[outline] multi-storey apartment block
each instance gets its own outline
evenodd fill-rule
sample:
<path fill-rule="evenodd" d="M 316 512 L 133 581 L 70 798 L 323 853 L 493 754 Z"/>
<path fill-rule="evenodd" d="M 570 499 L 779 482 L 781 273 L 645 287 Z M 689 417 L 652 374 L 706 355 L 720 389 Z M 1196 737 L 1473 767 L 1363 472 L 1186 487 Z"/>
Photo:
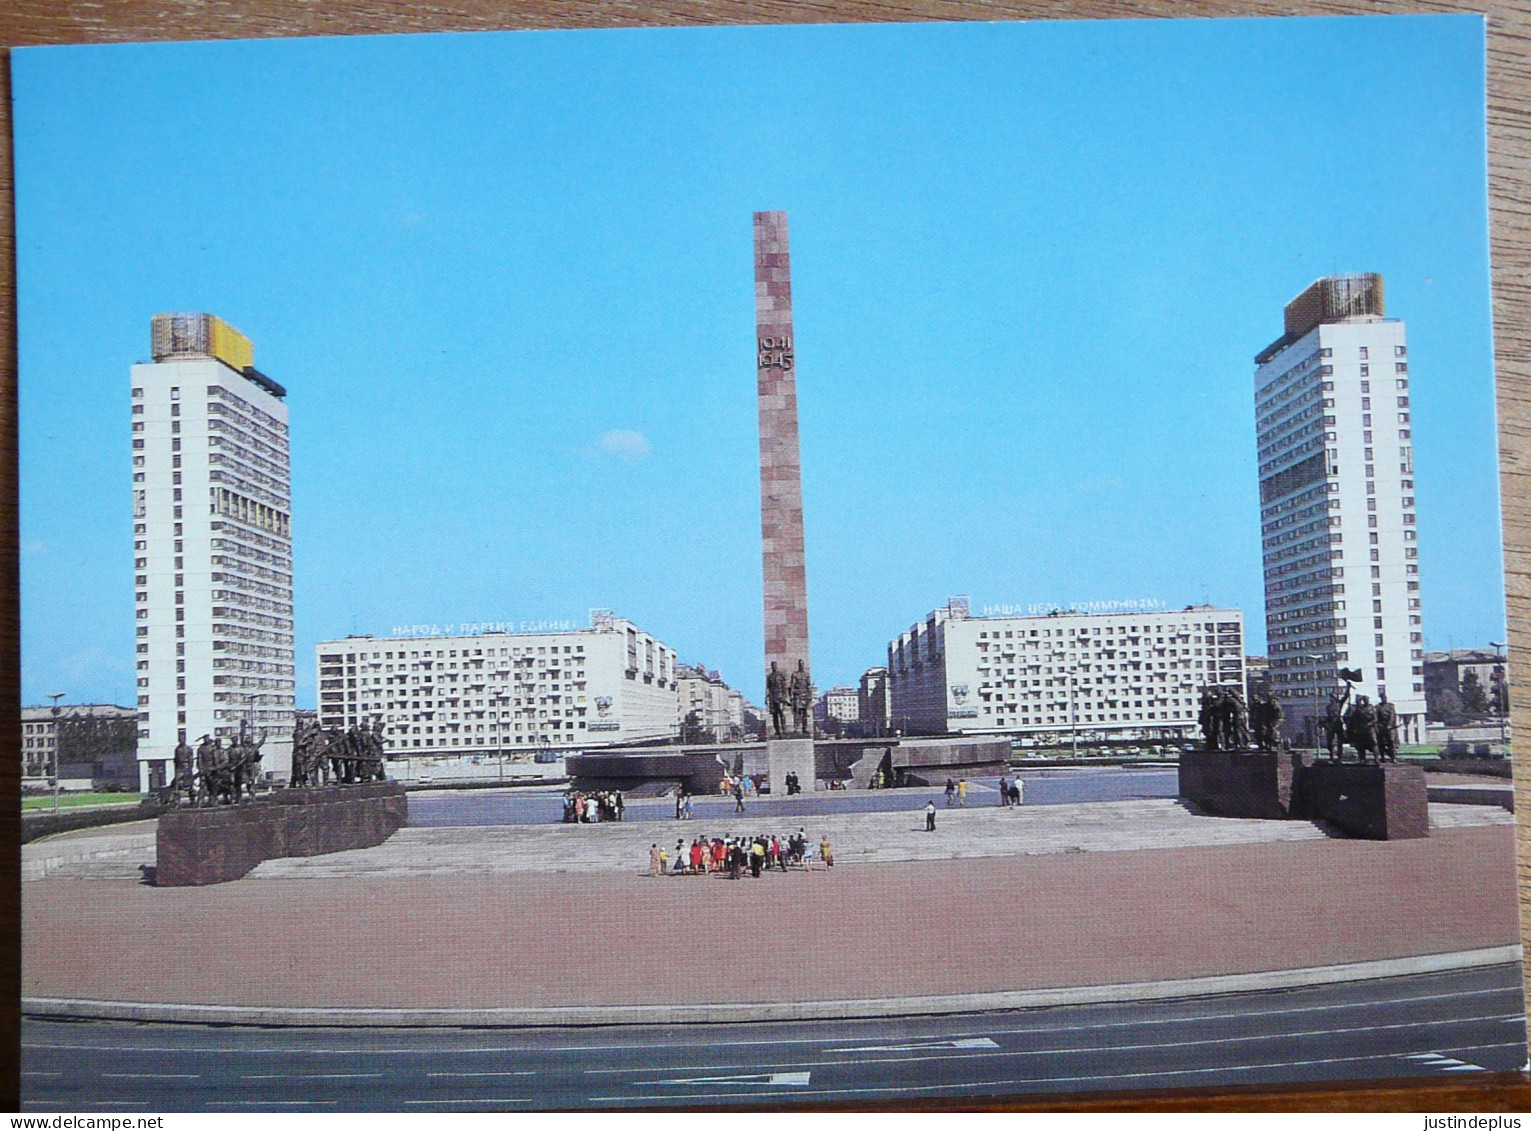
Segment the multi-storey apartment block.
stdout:
<path fill-rule="evenodd" d="M 890 643 L 888 663 L 892 726 L 909 734 L 1006 733 L 1037 742 L 1142 740 L 1177 741 L 1198 738 L 1200 697 L 1203 687 L 1223 687 L 1243 693 L 1245 677 L 1243 614 L 1236 609 L 1193 606 L 1177 611 L 1082 613 L 1062 611 L 1041 616 L 973 617 L 964 598 L 934 612 Z"/>
<path fill-rule="evenodd" d="M 528 633 L 488 632 L 478 634 L 380 638 L 357 636 L 320 642 L 316 647 L 320 725 L 344 729 L 363 721 L 383 725 L 386 750 L 390 756 L 507 753 L 529 760 L 543 750 L 563 755 L 576 749 L 674 737 L 679 732 L 676 652 L 626 620 L 598 614 L 588 630 Z"/>
<path fill-rule="evenodd" d="M 1283 706 L 1287 735 L 1295 741 L 1315 741 L 1313 717 L 1322 714 L 1344 668 L 1362 673 L 1355 693 L 1392 701 L 1401 723 L 1400 742 L 1420 742 L 1425 718 L 1424 662 L 1409 362 L 1404 323 L 1384 317 L 1383 279 L 1378 274 L 1352 274 L 1321 278 L 1285 307 L 1285 334 L 1256 356 L 1255 389 L 1270 686 Z"/>
<path fill-rule="evenodd" d="M 212 314 L 160 314 L 152 320 L 152 362 L 131 369 L 131 416 L 139 787 L 159 788 L 173 775 L 173 751 L 181 740 L 195 746 L 203 735 L 233 737 L 243 723 L 265 733 L 263 769 L 281 779 L 289 773 L 294 702 L 292 557 L 288 416 L 284 388 L 255 369 L 250 340 Z"/>

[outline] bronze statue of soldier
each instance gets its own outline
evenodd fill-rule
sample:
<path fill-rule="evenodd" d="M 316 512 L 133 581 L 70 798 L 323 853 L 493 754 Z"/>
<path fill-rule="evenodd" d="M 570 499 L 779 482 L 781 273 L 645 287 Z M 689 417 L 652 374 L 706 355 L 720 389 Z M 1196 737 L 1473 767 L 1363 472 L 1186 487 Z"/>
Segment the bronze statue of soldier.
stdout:
<path fill-rule="evenodd" d="M 1254 743 L 1258 749 L 1268 752 L 1278 751 L 1282 748 L 1281 729 L 1283 714 L 1280 704 L 1270 692 L 1258 689 L 1252 697 L 1249 709 L 1249 715 Z"/>
<path fill-rule="evenodd" d="M 776 737 L 784 737 L 786 732 L 785 721 L 785 713 L 788 695 L 788 683 L 786 675 L 778 670 L 777 663 L 772 661 L 766 679 L 767 707 Z"/>
<path fill-rule="evenodd" d="M 796 734 L 810 735 L 809 718 L 812 702 L 812 687 L 810 678 L 805 668 L 804 662 L 800 659 L 797 663 L 797 669 L 791 674 L 789 694 L 794 718 L 794 730 Z"/>
<path fill-rule="evenodd" d="M 1342 761 L 1346 733 L 1345 712 L 1351 689 L 1348 683 L 1342 694 L 1330 693 L 1326 712 L 1320 721 L 1320 725 L 1331 761 Z"/>
<path fill-rule="evenodd" d="M 187 743 L 183 732 L 174 751 L 174 768 L 175 774 L 173 784 L 174 796 L 176 804 L 189 803 L 193 800 L 193 793 L 195 772 L 194 761 L 194 751 Z"/>
<path fill-rule="evenodd" d="M 1204 686 L 1201 692 L 1198 720 L 1203 736 L 1203 748 L 1208 751 L 1220 750 L 1217 704 L 1216 696 L 1211 688 Z"/>
<path fill-rule="evenodd" d="M 207 804 L 210 800 L 216 800 L 218 789 L 218 772 L 221 762 L 220 741 L 207 733 L 201 737 L 196 753 L 196 759 L 198 775 L 196 798 L 198 804 Z"/>
<path fill-rule="evenodd" d="M 1367 696 L 1360 694 L 1345 715 L 1345 736 L 1350 745 L 1356 749 L 1358 760 L 1363 763 L 1374 754 L 1377 744 L 1375 712 Z"/>
<path fill-rule="evenodd" d="M 1376 709 L 1375 731 L 1378 761 L 1397 762 L 1397 732 L 1398 722 L 1395 706 L 1388 700 L 1385 692 L 1381 692 Z"/>
<path fill-rule="evenodd" d="M 1223 738 L 1227 750 L 1246 750 L 1249 744 L 1249 735 L 1245 705 L 1242 696 L 1237 690 L 1226 688 L 1222 690 Z"/>

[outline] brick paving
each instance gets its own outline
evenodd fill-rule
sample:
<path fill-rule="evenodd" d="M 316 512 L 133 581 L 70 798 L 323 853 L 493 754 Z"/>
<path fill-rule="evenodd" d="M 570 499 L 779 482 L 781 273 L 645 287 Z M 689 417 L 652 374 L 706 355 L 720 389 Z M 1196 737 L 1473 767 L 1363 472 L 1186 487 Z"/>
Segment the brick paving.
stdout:
<path fill-rule="evenodd" d="M 1436 828 L 1429 840 L 1389 842 L 1320 839 L 871 863 L 743 880 L 642 876 L 635 871 L 408 874 L 397 871 L 252 879 L 204 888 L 154 888 L 127 878 L 56 875 L 23 885 L 25 995 L 214 1004 L 445 1008 L 840 999 L 994 991 L 1184 978 L 1402 957 L 1513 944 L 1518 940 L 1511 824 Z"/>

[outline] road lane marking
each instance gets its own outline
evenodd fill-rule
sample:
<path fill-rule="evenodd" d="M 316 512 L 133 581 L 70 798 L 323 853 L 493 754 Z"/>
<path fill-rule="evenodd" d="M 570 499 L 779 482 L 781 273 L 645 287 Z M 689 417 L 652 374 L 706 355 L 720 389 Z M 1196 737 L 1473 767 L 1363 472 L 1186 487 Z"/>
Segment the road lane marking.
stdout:
<path fill-rule="evenodd" d="M 1435 1051 L 1408 1055 L 1403 1058 L 1419 1062 L 1425 1066 L 1449 1072 L 1482 1072 L 1487 1070 L 1481 1066 L 1445 1056 Z"/>
<path fill-rule="evenodd" d="M 1196 1014 L 1163 1018 L 1155 1017 L 1123 1021 L 1069 1024 L 1069 1031 L 1129 1028 L 1222 1021 L 1235 1021 L 1258 1017 L 1270 1017 L 1310 1013 L 1328 1013 L 1344 1009 L 1380 1008 L 1494 994 L 1521 994 L 1519 983 L 1515 985 L 1352 1002 L 1326 1003 L 1280 1009 Z M 614 1051 L 652 1048 L 649 1044 L 637 1043 L 594 1045 L 550 1046 L 544 1052 Z M 1061 1005 L 1003 1012 L 1042 1013 L 1080 1009 L 1120 1008 L 1120 1004 L 1093 1003 L 1080 1006 Z M 822 1044 L 827 1038 L 822 1037 L 751 1040 L 754 1045 Z M 987 1030 L 992 1035 L 1025 1035 L 1052 1031 L 1044 1025 L 1018 1028 Z M 933 1034 L 909 1039 L 943 1040 L 949 1035 Z M 1261 996 L 1292 991 L 1251 991 L 1253 995 Z M 869 1024 L 884 1024 L 893 1018 L 871 1018 Z M 1319 986 L 1304 989 L 1325 989 L 1331 987 Z M 1172 1004 L 1186 999 L 1169 999 Z M 1141 1005 L 1146 1003 L 1121 1003 L 1129 1005 Z M 839 1040 L 856 1040 L 851 1036 Z"/>
<path fill-rule="evenodd" d="M 22 1048 L 55 1051 L 104 1051 L 138 1053 L 286 1055 L 453 1056 L 465 1054 L 548 1052 L 568 1053 L 654 1049 L 652 1043 L 618 1043 L 544 1047 L 540 1051 L 533 1045 L 444 1048 L 396 1048 L 336 1047 L 309 1048 L 297 1043 L 288 1046 L 247 1048 L 184 1045 L 172 1046 L 80 1044 L 57 1042 L 23 1042 Z M 1342 1010 L 1381 1008 L 1501 994 L 1520 994 L 1519 984 L 1397 997 L 1290 1007 L 1279 1009 L 1192 1014 L 1188 1016 L 1152 1017 L 1121 1021 L 1069 1024 L 1068 1031 L 1126 1029 L 1240 1020 Z M 751 1042 L 760 1045 L 824 1044 L 826 1037 L 777 1038 Z M 1050 1032 L 1045 1026 L 987 1030 L 994 1035 L 1027 1035 Z M 1038 1013 L 1105 1008 L 1098 1004 L 1082 1006 L 1056 1006 L 1024 1011 Z M 1523 1023 L 1525 1015 L 1513 1014 L 1502 1018 L 1507 1023 Z M 949 1036 L 934 1034 L 913 1040 L 946 1040 Z M 1253 991 L 1252 996 L 1270 996 L 1272 991 Z M 869 1024 L 885 1024 L 888 1019 L 868 1019 Z M 53 1023 L 39 1019 L 32 1024 L 48 1025 Z M 698 1023 L 697 1028 L 719 1028 Z M 1310 991 L 1332 987 L 1306 987 Z"/>
<path fill-rule="evenodd" d="M 461 1078 L 529 1076 L 538 1074 L 533 1070 L 519 1070 L 517 1071 L 450 1072 L 429 1072 L 425 1074 L 429 1077 L 446 1077 Z"/>
<path fill-rule="evenodd" d="M 287 1106 L 335 1106 L 340 1101 L 334 1100 L 210 1100 L 206 1102 L 208 1106 L 245 1106 L 264 1107 Z"/>
<path fill-rule="evenodd" d="M 631 1086 L 685 1086 L 731 1084 L 743 1086 L 806 1087 L 810 1082 L 811 1073 L 807 1071 L 787 1071 L 744 1075 L 679 1078 L 633 1082 Z"/>
<path fill-rule="evenodd" d="M 398 1055 L 443 1056 L 500 1053 L 613 1051 L 654 1048 L 651 1043 L 629 1043 L 552 1046 L 538 1049 L 533 1045 L 419 1049 L 409 1048 L 308 1048 L 300 1044 L 278 1047 L 241 1048 L 237 1047 L 74 1044 L 54 1042 L 23 1042 L 22 1048 L 63 1051 L 106 1051 L 136 1053 L 287 1055 Z M 1238 1020 L 1350 1009 L 1382 1008 L 1497 994 L 1520 994 L 1519 984 L 1428 994 L 1240 1012 L 1223 1012 L 1068 1025 L 1070 1031 L 1117 1029 Z M 768 1038 L 751 1043 L 758 1045 L 823 1044 L 825 1037 Z M 1109 1004 L 1094 1003 L 1081 1006 L 1051 1006 L 1023 1012 L 1041 1013 L 1079 1009 L 1120 1008 Z M 1022 1035 L 1049 1032 L 1045 1026 L 988 1030 L 991 1035 Z M 937 1041 L 951 1039 L 949 1035 L 935 1034 L 905 1039 Z M 728 1023 L 696 1023 L 698 1028 L 715 1028 Z M 1255 996 L 1267 996 L 1276 991 L 1251 991 Z M 867 1019 L 870 1024 L 884 1024 L 890 1019 Z M 1504 1018 L 1508 1021 L 1523 1021 L 1523 1014 Z M 1320 990 L 1332 987 L 1318 986 L 1304 989 Z M 664 1027 L 635 1025 L 631 1028 Z M 840 1040 L 857 1040 L 853 1035 Z M 35 1024 L 51 1024 L 45 1019 Z M 1169 999 L 1171 1003 L 1186 999 Z"/>
<path fill-rule="evenodd" d="M 1496 1021 L 1504 1019 L 1499 1015 L 1466 1018 L 1450 1018 L 1427 1021 L 1412 1021 L 1381 1025 L 1296 1031 L 1284 1031 L 1224 1037 L 1132 1044 L 1114 1044 L 1074 1047 L 1059 1045 L 1007 1050 L 994 1045 L 995 1051 L 971 1052 L 955 1050 L 950 1054 L 936 1059 L 941 1062 L 966 1059 L 991 1058 L 990 1059 L 1108 1053 L 1124 1053 L 1307 1038 L 1337 1037 L 1350 1035 Z M 804 1061 L 798 1058 L 781 1066 L 806 1064 L 810 1067 L 857 1066 L 873 1064 L 930 1063 L 932 1058 L 924 1056 L 866 1058 L 858 1061 L 837 1059 Z M 670 1067 L 672 1071 L 712 1071 L 772 1066 L 757 1063 L 705 1064 Z M 608 1075 L 653 1072 L 653 1066 L 594 1068 L 583 1070 L 586 1075 Z"/>
<path fill-rule="evenodd" d="M 104 1072 L 100 1074 L 103 1078 L 118 1079 L 196 1079 L 200 1078 L 200 1074 L 163 1073 L 108 1073 Z"/>
<path fill-rule="evenodd" d="M 252 1080 L 278 1079 L 284 1080 L 331 1079 L 377 1079 L 383 1077 L 383 1073 L 324 1073 L 310 1074 L 300 1073 L 246 1074 L 241 1078 Z"/>
<path fill-rule="evenodd" d="M 533 1102 L 530 1098 L 514 1097 L 494 1097 L 486 1098 L 422 1099 L 408 1099 L 404 1101 L 404 1105 L 439 1105 L 462 1104 L 529 1104 Z"/>
<path fill-rule="evenodd" d="M 1166 1070 L 1159 1071 L 1018 1079 L 1014 1077 L 985 1081 L 932 1085 L 871 1086 L 822 1089 L 798 1094 L 802 1097 L 827 1097 L 866 1094 L 912 1094 L 988 1088 L 1002 1090 L 1004 1094 L 1028 1093 L 1045 1084 L 1086 1084 L 1099 1081 L 1181 1077 L 1303 1067 L 1312 1067 L 1397 1060 L 1396 1053 L 1366 1056 Z M 589 1102 L 614 1103 L 630 1103 L 636 1100 L 660 1100 L 673 1101 L 682 1097 L 673 1092 L 645 1095 L 590 1096 Z M 738 1099 L 739 1092 L 716 1093 L 682 1093 L 686 1098 L 707 1099 Z M 1495 1046 L 1478 1046 L 1496 1048 L 1520 1048 L 1519 1041 Z"/>
<path fill-rule="evenodd" d="M 945 1049 L 998 1048 L 998 1044 L 989 1037 L 977 1037 L 920 1043 L 898 1044 L 891 1045 L 885 1044 L 850 1047 L 823 1048 L 824 1053 L 890 1052 Z"/>

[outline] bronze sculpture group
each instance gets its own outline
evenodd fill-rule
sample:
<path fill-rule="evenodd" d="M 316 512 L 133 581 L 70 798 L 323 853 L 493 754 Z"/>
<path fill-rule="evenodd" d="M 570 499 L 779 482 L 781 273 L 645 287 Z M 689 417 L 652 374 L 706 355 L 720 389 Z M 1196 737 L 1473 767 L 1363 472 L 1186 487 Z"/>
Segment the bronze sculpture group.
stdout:
<path fill-rule="evenodd" d="M 1383 693 L 1374 707 L 1368 696 L 1358 695 L 1351 701 L 1352 684 L 1347 680 L 1342 693 L 1330 693 L 1326 711 L 1319 723 L 1330 759 L 1337 762 L 1343 760 L 1344 748 L 1347 743 L 1356 751 L 1358 761 L 1397 762 L 1397 717 L 1395 709 Z"/>
<path fill-rule="evenodd" d="M 1199 718 L 1206 750 L 1242 751 L 1251 748 L 1272 752 L 1284 749 L 1281 733 L 1283 713 L 1279 702 L 1266 690 L 1255 691 L 1247 711 L 1239 691 L 1229 688 L 1203 688 Z M 1327 711 L 1318 721 L 1326 749 L 1332 762 L 1343 761 L 1346 744 L 1356 751 L 1358 762 L 1397 761 L 1397 712 L 1383 693 L 1375 707 L 1364 694 L 1351 699 L 1353 680 L 1347 677 L 1343 691 L 1330 694 Z"/>
<path fill-rule="evenodd" d="M 1249 745 L 1248 723 L 1242 697 L 1233 689 L 1203 687 L 1198 718 L 1207 750 L 1246 750 Z"/>
<path fill-rule="evenodd" d="M 776 737 L 788 737 L 785 722 L 786 711 L 790 708 L 793 718 L 792 735 L 810 735 L 809 718 L 812 702 L 812 684 L 803 661 L 798 659 L 796 670 L 789 676 L 779 671 L 776 661 L 772 661 L 766 678 L 767 707 Z"/>
<path fill-rule="evenodd" d="M 385 780 L 383 727 L 380 723 L 373 727 L 364 720 L 345 731 L 334 728 L 326 730 L 317 723 L 300 722 L 295 730 L 290 784 L 295 787 L 311 787 L 334 784 L 347 784 Z"/>
<path fill-rule="evenodd" d="M 195 751 L 183 739 L 174 750 L 174 779 L 164 798 L 178 805 L 202 806 L 237 803 L 254 798 L 260 779 L 261 748 L 267 735 L 242 722 L 237 735 L 227 739 L 203 734 Z M 383 728 L 363 722 L 343 732 L 300 721 L 294 731 L 290 786 L 298 787 L 385 781 Z"/>
<path fill-rule="evenodd" d="M 175 775 L 170 792 L 174 803 L 194 805 L 232 804 L 254 796 L 260 777 L 261 747 L 266 737 L 264 732 L 255 732 L 242 721 L 237 735 L 230 738 L 226 746 L 222 737 L 203 735 L 195 751 L 183 740 L 175 747 L 174 758 Z"/>

